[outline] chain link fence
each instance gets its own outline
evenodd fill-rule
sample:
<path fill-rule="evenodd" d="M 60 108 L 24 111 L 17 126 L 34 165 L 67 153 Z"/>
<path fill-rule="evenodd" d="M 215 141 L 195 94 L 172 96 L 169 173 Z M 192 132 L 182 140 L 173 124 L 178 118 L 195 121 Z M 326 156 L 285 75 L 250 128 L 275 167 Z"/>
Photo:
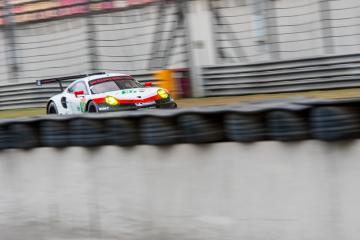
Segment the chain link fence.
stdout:
<path fill-rule="evenodd" d="M 186 68 L 186 53 L 183 27 L 178 27 L 182 21 L 179 17 L 182 11 L 176 1 L 161 1 L 145 5 L 141 5 L 124 9 L 115 9 L 111 11 L 91 12 L 81 15 L 58 19 L 54 21 L 38 21 L 26 23 L 14 23 L 1 27 L 0 44 L 7 45 L 9 49 L 1 48 L 0 57 L 5 56 L 0 67 L 0 82 L 7 83 L 26 82 L 41 78 L 54 77 L 63 75 L 83 73 L 95 71 L 114 71 L 135 74 L 142 74 L 156 69 L 169 68 Z M 86 7 L 88 3 L 80 5 Z"/>
<path fill-rule="evenodd" d="M 69 5 L 77 10 L 74 14 L 67 8 L 53 7 L 49 9 L 29 9 L 31 15 L 63 10 L 62 16 L 51 18 L 44 19 L 43 15 L 39 15 L 39 19 L 26 19 L 26 12 L 19 12 L 18 7 L 26 4 L 7 0 L 0 4 L 0 11 L 3 15 L 0 22 L 0 56 L 0 83 L 5 84 L 32 81 L 36 79 L 95 71 L 116 71 L 134 74 L 140 74 L 163 68 L 191 68 L 191 58 L 200 58 L 192 53 L 193 49 L 203 47 L 205 51 L 209 51 L 205 43 L 191 40 L 191 31 L 186 23 L 188 11 L 198 11 L 191 8 L 192 2 L 204 2 L 209 11 L 209 18 L 212 27 L 202 31 L 211 31 L 215 48 L 215 64 L 247 64 L 330 55 L 359 53 L 360 37 L 360 3 L 352 0 L 338 0 L 334 1 L 316 0 L 293 1 L 289 0 L 194 0 L 190 1 L 164 0 L 134 1 L 148 4 L 117 9 L 124 1 L 74 1 Z M 32 1 L 31 4 L 39 4 L 43 1 Z M 184 4 L 188 4 L 189 10 L 184 9 Z M 201 58 L 196 64 L 202 64 Z M 196 21 L 188 24 L 197 25 Z M 105 7 L 99 10 L 99 6 Z"/>
<path fill-rule="evenodd" d="M 322 0 L 293 1 L 287 0 L 255 0 L 251 1 L 241 0 L 236 1 L 228 0 L 209 2 L 214 16 L 214 29 L 219 63 L 225 62 L 229 63 L 269 61 L 273 59 L 279 60 L 319 56 L 327 54 L 346 54 L 359 53 L 360 35 L 359 23 L 360 19 L 360 2 L 350 0 L 338 0 L 334 1 Z"/>

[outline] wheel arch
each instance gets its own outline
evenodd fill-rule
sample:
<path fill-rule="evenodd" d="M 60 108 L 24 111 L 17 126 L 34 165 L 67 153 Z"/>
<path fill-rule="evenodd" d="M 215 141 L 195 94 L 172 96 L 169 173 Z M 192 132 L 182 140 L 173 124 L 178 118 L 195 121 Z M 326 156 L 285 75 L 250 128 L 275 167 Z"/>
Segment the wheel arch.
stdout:
<path fill-rule="evenodd" d="M 57 115 L 58 113 L 59 115 L 59 108 L 56 103 L 57 102 L 52 99 L 51 99 L 47 102 L 46 109 L 46 114 L 50 114 L 52 113 L 48 110 L 50 110 L 49 108 L 52 103 L 54 106 L 55 107 L 53 107 Z"/>
<path fill-rule="evenodd" d="M 90 103 L 93 102 L 92 99 L 89 99 L 86 104 L 85 107 L 85 112 L 88 112 L 88 108 Z"/>
<path fill-rule="evenodd" d="M 49 114 L 49 106 L 51 103 L 55 103 L 54 100 L 53 101 L 52 99 L 48 101 L 46 105 L 46 113 Z"/>

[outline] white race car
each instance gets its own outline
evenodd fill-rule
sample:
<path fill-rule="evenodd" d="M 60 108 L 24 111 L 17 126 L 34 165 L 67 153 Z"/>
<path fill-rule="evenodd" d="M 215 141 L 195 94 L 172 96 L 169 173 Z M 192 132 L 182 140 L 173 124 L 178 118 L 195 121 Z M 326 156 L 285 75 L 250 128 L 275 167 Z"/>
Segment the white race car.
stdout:
<path fill-rule="evenodd" d="M 154 87 L 149 81 L 143 85 L 130 76 L 125 74 L 113 73 L 95 73 L 89 74 L 47 79 L 41 80 L 37 80 L 37 86 L 44 84 L 58 82 L 62 92 L 50 98 L 47 104 L 47 114 L 74 114 L 88 112 L 112 112 L 126 110 L 135 110 L 147 108 L 166 108 L 170 109 L 178 107 L 174 100 L 170 95 L 168 91 L 162 88 Z M 62 81 L 76 79 L 64 90 L 62 86 Z"/>

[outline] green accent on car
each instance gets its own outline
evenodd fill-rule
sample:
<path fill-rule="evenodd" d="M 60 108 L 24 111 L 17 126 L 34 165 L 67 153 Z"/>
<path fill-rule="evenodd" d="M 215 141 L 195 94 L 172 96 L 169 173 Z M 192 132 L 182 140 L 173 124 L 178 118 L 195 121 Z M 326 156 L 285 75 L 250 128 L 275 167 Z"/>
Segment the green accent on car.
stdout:
<path fill-rule="evenodd" d="M 137 91 L 135 90 L 122 90 L 121 94 L 122 92 L 122 94 L 131 93 L 137 93 Z"/>
<path fill-rule="evenodd" d="M 80 106 L 78 110 L 82 111 L 80 112 L 85 112 L 86 111 L 85 106 L 86 104 L 83 100 L 81 103 L 80 101 Z"/>

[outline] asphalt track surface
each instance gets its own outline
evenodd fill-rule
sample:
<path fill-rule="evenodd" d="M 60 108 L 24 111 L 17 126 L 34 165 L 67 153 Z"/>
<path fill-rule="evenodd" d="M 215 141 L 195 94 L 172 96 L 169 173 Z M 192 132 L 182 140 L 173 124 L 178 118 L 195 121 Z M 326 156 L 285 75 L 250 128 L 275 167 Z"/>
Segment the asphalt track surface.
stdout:
<path fill-rule="evenodd" d="M 353 88 L 351 89 L 328 90 L 318 91 L 297 92 L 289 93 L 263 94 L 252 95 L 238 96 L 214 97 L 204 98 L 198 98 L 178 99 L 177 102 L 179 107 L 182 108 L 208 106 L 224 105 L 240 103 L 245 102 L 260 101 L 276 99 L 280 99 L 292 97 L 302 97 L 319 98 L 328 99 L 351 98 L 360 98 L 360 88 Z M 0 118 L 11 118 L 31 116 L 41 115 L 45 115 L 45 108 L 35 108 L 31 109 L 24 109 L 10 110 L 0 111 Z"/>

